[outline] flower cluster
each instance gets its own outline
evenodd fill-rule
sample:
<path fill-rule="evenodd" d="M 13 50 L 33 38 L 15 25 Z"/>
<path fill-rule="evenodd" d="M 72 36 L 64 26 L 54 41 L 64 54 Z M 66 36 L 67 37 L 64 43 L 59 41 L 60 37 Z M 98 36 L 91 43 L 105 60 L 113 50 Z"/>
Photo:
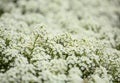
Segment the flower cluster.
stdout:
<path fill-rule="evenodd" d="M 119 26 L 120 18 L 120 0 L 105 0 L 104 2 L 100 0 L 58 0 L 0 0 L 0 82 L 3 83 L 119 83 L 120 81 L 120 24 Z"/>

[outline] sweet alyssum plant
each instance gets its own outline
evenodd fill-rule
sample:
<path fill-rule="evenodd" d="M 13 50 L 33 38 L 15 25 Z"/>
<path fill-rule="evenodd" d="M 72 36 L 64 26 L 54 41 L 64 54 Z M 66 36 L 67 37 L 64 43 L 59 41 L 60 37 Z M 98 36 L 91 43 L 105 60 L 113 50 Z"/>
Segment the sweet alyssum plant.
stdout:
<path fill-rule="evenodd" d="M 119 0 L 112 1 L 108 0 L 103 1 L 99 0 L 91 0 L 89 3 L 89 0 L 47 0 L 6 0 L 2 1 L 2 0 L 0 2 L 0 82 L 3 83 L 119 83 L 120 81 L 120 39 L 119 32 L 120 34 L 119 23 L 119 18 L 120 14 L 119 9 Z"/>

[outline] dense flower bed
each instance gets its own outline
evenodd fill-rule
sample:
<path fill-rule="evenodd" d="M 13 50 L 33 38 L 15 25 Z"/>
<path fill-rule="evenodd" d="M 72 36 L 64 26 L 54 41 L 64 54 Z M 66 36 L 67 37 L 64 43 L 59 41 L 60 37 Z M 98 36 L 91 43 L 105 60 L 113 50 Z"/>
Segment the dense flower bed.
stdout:
<path fill-rule="evenodd" d="M 62 0 L 0 0 L 0 83 L 120 83 L 120 0 Z"/>

